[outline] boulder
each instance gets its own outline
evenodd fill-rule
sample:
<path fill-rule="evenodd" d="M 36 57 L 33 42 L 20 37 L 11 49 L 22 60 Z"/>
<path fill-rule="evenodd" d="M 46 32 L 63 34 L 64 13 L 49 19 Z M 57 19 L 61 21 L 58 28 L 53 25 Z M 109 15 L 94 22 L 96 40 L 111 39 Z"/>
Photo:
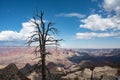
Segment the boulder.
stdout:
<path fill-rule="evenodd" d="M 34 71 L 27 77 L 30 78 L 32 80 L 42 80 L 40 74 L 39 74 Z"/>
<path fill-rule="evenodd" d="M 65 76 L 63 76 L 61 80 L 90 80 L 92 72 L 90 69 L 86 68 L 85 69 L 81 71 L 77 71 L 70 73 Z"/>
<path fill-rule="evenodd" d="M 78 76 L 82 76 L 82 71 L 78 71 L 74 73 L 74 74 Z"/>
<path fill-rule="evenodd" d="M 61 80 L 68 80 L 68 77 L 64 76 L 65 77 L 61 77 Z"/>
<path fill-rule="evenodd" d="M 89 79 L 91 78 L 92 71 L 90 69 L 86 68 L 85 68 L 82 74 L 82 77 Z"/>

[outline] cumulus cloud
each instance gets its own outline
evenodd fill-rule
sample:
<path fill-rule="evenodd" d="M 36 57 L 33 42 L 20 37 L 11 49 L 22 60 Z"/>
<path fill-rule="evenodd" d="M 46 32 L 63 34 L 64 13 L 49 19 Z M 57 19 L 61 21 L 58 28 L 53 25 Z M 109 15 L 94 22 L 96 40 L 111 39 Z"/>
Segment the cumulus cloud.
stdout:
<path fill-rule="evenodd" d="M 120 33 L 99 33 L 91 32 L 87 32 L 85 33 L 76 33 L 76 38 L 79 39 L 88 39 L 99 38 L 112 37 L 120 37 Z"/>
<path fill-rule="evenodd" d="M 116 18 L 120 20 L 120 0 L 104 0 L 103 4 L 103 8 L 107 11 L 109 12 L 113 12 L 114 10 Z"/>
<path fill-rule="evenodd" d="M 101 31 L 105 31 L 109 29 L 118 30 L 120 29 L 120 3 L 119 5 L 120 1 L 120 0 L 104 0 L 103 4 L 103 8 L 107 11 L 115 11 L 115 15 L 107 17 L 102 17 L 102 13 L 101 15 L 97 14 L 93 14 L 89 15 L 86 19 L 81 20 L 81 22 L 84 23 L 80 25 L 81 28 L 85 28 L 95 31 L 100 30 Z"/>
<path fill-rule="evenodd" d="M 81 28 L 85 28 L 95 31 L 99 30 L 102 31 L 106 31 L 108 29 L 112 29 L 116 30 L 120 29 L 120 22 L 119 24 L 120 20 L 115 17 L 116 16 L 112 17 L 104 18 L 100 15 L 96 14 L 91 14 L 93 15 L 87 16 L 89 17 L 80 21 L 84 24 L 81 24 L 80 26 Z"/>
<path fill-rule="evenodd" d="M 84 18 L 85 16 L 85 15 L 78 13 L 61 13 L 55 16 L 67 17 L 73 17 L 80 18 Z"/>
<path fill-rule="evenodd" d="M 19 41 L 22 40 L 26 40 L 26 38 L 31 34 L 29 33 L 35 30 L 35 25 L 30 21 L 28 22 L 23 22 L 22 24 L 22 28 L 19 32 L 8 30 L 0 32 L 0 41 L 17 41 L 15 40 Z"/>
<path fill-rule="evenodd" d="M 5 30 L 7 31 L 4 31 L 0 32 L 0 41 L 6 41 L 17 40 L 22 39 L 22 35 L 19 33 L 15 31 Z"/>
<path fill-rule="evenodd" d="M 104 9 L 104 10 L 108 12 L 108 14 L 105 18 L 105 15 L 103 18 L 102 14 L 99 14 L 95 13 L 97 14 L 92 14 L 87 17 L 87 18 L 80 20 L 82 23 L 81 25 L 80 23 L 80 28 L 83 28 L 91 30 L 91 32 L 81 33 L 76 33 L 76 38 L 79 39 L 87 39 L 96 38 L 111 37 L 119 37 L 120 35 L 119 30 L 120 32 L 120 3 L 119 5 L 120 1 L 120 0 L 104 0 L 102 6 Z M 110 13 L 112 12 L 116 13 L 114 14 Z M 99 33 L 96 32 L 100 31 L 99 32 Z M 108 16 L 111 15 L 113 16 Z"/>
<path fill-rule="evenodd" d="M 25 36 L 23 37 L 25 38 L 27 37 L 30 36 L 30 32 L 34 31 L 36 28 L 35 29 L 36 25 L 32 22 L 31 23 L 32 18 L 29 22 L 23 22 L 22 24 L 22 28 L 19 33 L 20 33 Z M 39 22 L 38 20 L 37 22 Z"/>
<path fill-rule="evenodd" d="M 120 0 L 104 0 L 103 5 L 104 9 L 107 11 L 113 11 L 120 12 Z"/>

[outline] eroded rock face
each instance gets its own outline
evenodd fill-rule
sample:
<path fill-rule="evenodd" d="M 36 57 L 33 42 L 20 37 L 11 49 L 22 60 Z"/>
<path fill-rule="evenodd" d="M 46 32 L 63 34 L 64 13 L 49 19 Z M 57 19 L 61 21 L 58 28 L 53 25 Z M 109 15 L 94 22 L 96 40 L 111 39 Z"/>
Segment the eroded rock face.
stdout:
<path fill-rule="evenodd" d="M 28 75 L 34 70 L 35 66 L 36 65 L 30 65 L 28 62 L 24 67 L 19 70 L 22 74 L 27 75 Z"/>
<path fill-rule="evenodd" d="M 65 76 L 62 77 L 61 80 L 82 80 L 86 79 L 82 77 L 82 71 L 75 71 L 77 72 L 70 73 Z"/>
<path fill-rule="evenodd" d="M 94 71 L 93 72 L 93 77 L 96 78 L 100 78 L 105 75 L 108 76 L 116 76 L 117 72 L 117 69 L 112 68 L 108 66 L 103 66 L 105 67 L 95 67 Z"/>
<path fill-rule="evenodd" d="M 5 69 L 0 70 L 0 80 L 31 80 L 29 79 L 22 74 L 22 73 L 18 71 L 18 69 L 14 63 L 9 64 L 7 67 L 3 68 Z"/>
<path fill-rule="evenodd" d="M 30 78 L 32 80 L 42 80 L 41 76 L 35 72 L 33 72 L 27 77 Z"/>
<path fill-rule="evenodd" d="M 119 80 L 114 76 L 103 76 L 102 80 Z"/>
<path fill-rule="evenodd" d="M 66 76 L 62 77 L 62 80 L 75 80 L 77 78 L 77 74 L 76 76 L 73 72 L 73 74 L 69 74 Z"/>
<path fill-rule="evenodd" d="M 75 70 L 75 73 L 73 69 L 73 71 L 71 74 L 70 72 L 65 76 L 63 76 L 61 80 L 118 80 L 116 76 L 117 73 L 117 69 L 109 67 L 110 66 L 106 66 L 102 67 L 94 67 L 96 68 L 92 70 L 88 68 L 82 69 L 78 71 Z"/>
<path fill-rule="evenodd" d="M 80 69 L 80 66 L 78 65 L 72 65 L 69 70 L 72 71 L 76 71 Z"/>
<path fill-rule="evenodd" d="M 85 78 L 90 79 L 91 77 L 92 71 L 90 69 L 86 68 L 87 69 L 84 69 L 82 76 Z"/>

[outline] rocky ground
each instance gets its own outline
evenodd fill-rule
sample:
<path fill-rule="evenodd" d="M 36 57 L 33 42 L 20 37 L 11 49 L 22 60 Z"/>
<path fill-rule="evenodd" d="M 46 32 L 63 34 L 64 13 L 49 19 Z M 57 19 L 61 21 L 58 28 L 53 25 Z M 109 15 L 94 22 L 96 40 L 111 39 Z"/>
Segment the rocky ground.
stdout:
<path fill-rule="evenodd" d="M 87 68 L 81 69 L 79 65 L 79 67 L 77 66 L 72 67 L 74 66 L 70 67 L 68 71 L 69 71 L 68 74 L 67 73 L 64 77 L 63 75 L 61 80 L 118 80 L 117 77 L 117 69 L 109 67 L 110 66 L 99 67 L 91 68 Z"/>
<path fill-rule="evenodd" d="M 68 68 L 69 69 L 64 69 L 66 68 L 56 66 L 54 63 L 51 63 L 48 65 L 51 75 L 47 75 L 48 78 L 54 80 L 118 80 L 118 70 L 115 68 L 114 68 L 107 66 L 100 67 L 88 68 L 81 68 L 81 66 L 79 65 L 73 65 Z M 26 66 L 24 68 L 18 69 L 16 65 L 13 63 L 11 64 L 10 64 L 4 68 L 0 70 L 0 80 L 41 80 L 41 73 L 39 72 L 37 72 L 36 68 L 35 70 L 35 65 L 26 64 Z"/>
<path fill-rule="evenodd" d="M 17 66 L 13 63 L 11 64 L 10 64 L 4 68 L 0 70 L 0 80 L 31 80 L 29 79 L 18 70 Z"/>

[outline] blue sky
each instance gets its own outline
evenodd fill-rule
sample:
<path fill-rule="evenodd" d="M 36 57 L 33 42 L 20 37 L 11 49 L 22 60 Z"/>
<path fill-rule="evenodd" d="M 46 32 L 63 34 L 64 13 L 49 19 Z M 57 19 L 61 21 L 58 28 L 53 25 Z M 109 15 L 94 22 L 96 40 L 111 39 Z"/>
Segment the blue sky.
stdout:
<path fill-rule="evenodd" d="M 24 45 L 25 41 L 25 37 L 29 35 L 29 34 L 33 29 L 31 25 L 30 19 L 31 20 L 36 8 L 38 9 L 38 11 L 44 10 L 45 14 L 44 15 L 44 20 L 47 21 L 51 21 L 55 23 L 54 27 L 58 28 L 60 32 L 58 36 L 58 38 L 62 38 L 66 41 L 62 42 L 61 43 L 61 47 L 72 48 L 120 48 L 120 4 L 119 6 L 120 0 L 68 0 L 19 0 L 0 0 L 0 46 L 20 46 Z"/>

